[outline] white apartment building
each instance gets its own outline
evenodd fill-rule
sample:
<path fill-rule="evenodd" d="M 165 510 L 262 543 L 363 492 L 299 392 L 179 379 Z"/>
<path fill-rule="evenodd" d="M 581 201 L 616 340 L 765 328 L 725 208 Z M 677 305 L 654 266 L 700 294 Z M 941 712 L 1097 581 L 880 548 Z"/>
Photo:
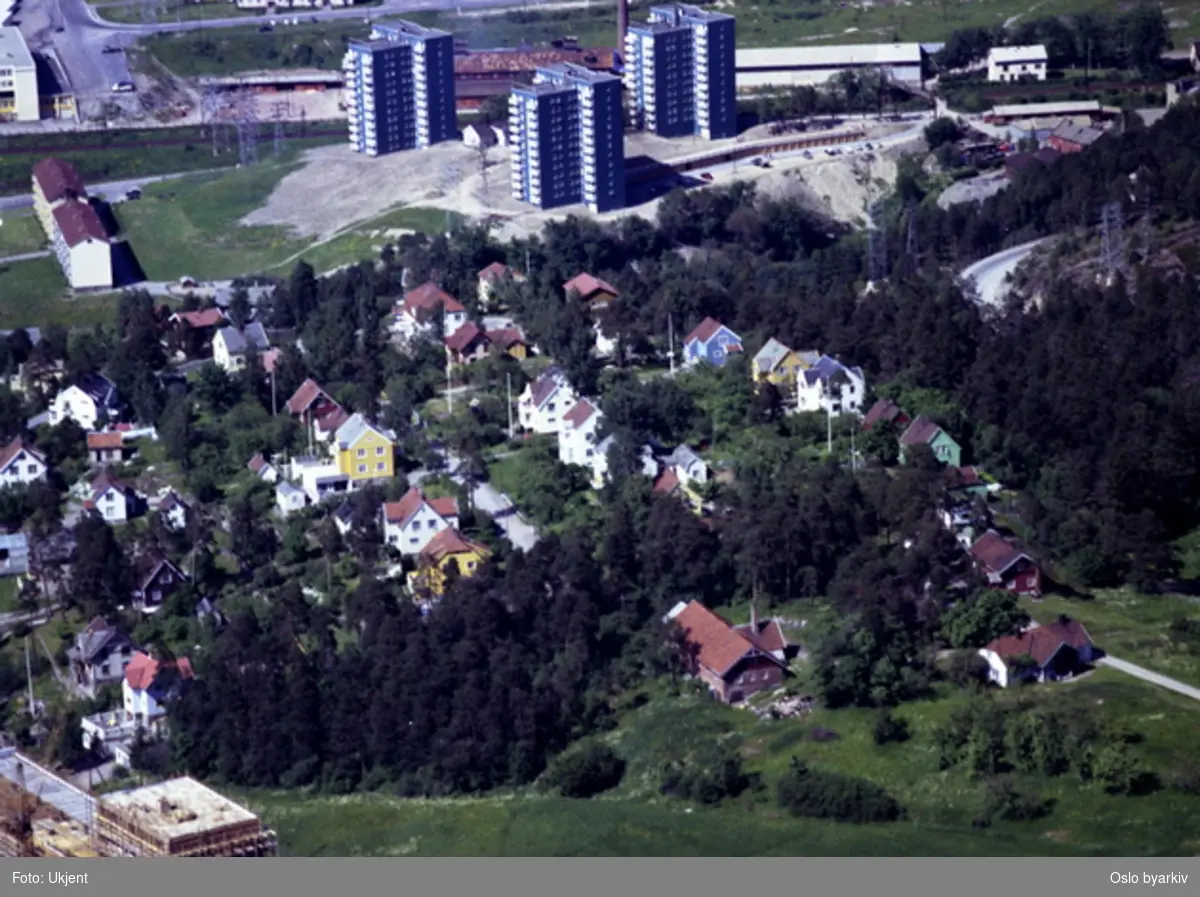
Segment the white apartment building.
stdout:
<path fill-rule="evenodd" d="M 40 105 L 35 62 L 18 27 L 0 27 L 0 121 L 30 122 L 40 120 Z"/>

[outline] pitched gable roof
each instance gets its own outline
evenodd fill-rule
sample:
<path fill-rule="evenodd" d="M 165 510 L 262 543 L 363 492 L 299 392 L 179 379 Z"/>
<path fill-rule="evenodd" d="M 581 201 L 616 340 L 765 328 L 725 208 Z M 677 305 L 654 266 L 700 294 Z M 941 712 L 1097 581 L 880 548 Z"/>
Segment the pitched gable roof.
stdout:
<path fill-rule="evenodd" d="M 780 663 L 744 633 L 740 631 L 697 601 L 691 601 L 671 619 L 681 628 L 687 641 L 695 650 L 695 659 L 702 666 L 723 677 L 740 661 L 752 652 L 760 651 L 773 661 Z"/>
<path fill-rule="evenodd" d="M 285 406 L 292 415 L 299 415 L 308 411 L 318 400 L 323 398 L 328 402 L 336 404 L 313 379 L 309 378 L 302 383 L 288 401 Z"/>
<path fill-rule="evenodd" d="M 864 417 L 863 424 L 864 428 L 869 428 L 874 424 L 881 421 L 893 422 L 900 418 L 907 418 L 898 404 L 889 399 L 878 399 Z"/>
<path fill-rule="evenodd" d="M 11 441 L 0 453 L 0 472 L 5 469 L 23 452 L 32 457 L 46 467 L 46 461 L 42 454 L 28 445 L 22 437 L 18 436 Z"/>
<path fill-rule="evenodd" d="M 527 343 L 522 332 L 519 328 L 514 326 L 486 332 L 487 337 L 492 344 L 506 351 L 516 345 Z"/>
<path fill-rule="evenodd" d="M 254 474 L 261 475 L 267 469 L 274 469 L 261 453 L 256 453 L 248 463 L 247 466 Z"/>
<path fill-rule="evenodd" d="M 694 341 L 698 341 L 702 343 L 707 343 L 723 326 L 720 322 L 711 317 L 706 317 L 686 336 L 683 342 L 685 346 Z"/>
<path fill-rule="evenodd" d="M 99 475 L 94 478 L 91 484 L 92 488 L 92 498 L 95 502 L 111 489 L 120 492 L 127 497 L 131 488 L 119 480 L 110 468 L 105 468 Z"/>
<path fill-rule="evenodd" d="M 617 289 L 604 280 L 589 273 L 584 272 L 577 275 L 563 284 L 564 293 L 577 292 L 582 299 L 587 299 L 597 292 L 606 292 L 619 297 Z"/>
<path fill-rule="evenodd" d="M 389 441 L 388 436 L 372 424 L 360 413 L 355 413 L 339 426 L 336 432 L 335 437 L 340 447 L 345 448 L 352 446 L 368 433 L 373 433 L 385 440 Z"/>
<path fill-rule="evenodd" d="M 101 653 L 107 646 L 116 641 L 125 642 L 130 641 L 121 631 L 111 624 L 104 617 L 98 616 L 93 618 L 86 628 L 77 634 L 75 639 L 76 655 L 81 662 L 89 663 Z"/>
<path fill-rule="evenodd" d="M 243 354 L 252 348 L 259 351 L 269 348 L 270 344 L 262 324 L 258 322 L 251 322 L 244 328 L 240 330 L 232 326 L 223 328 L 219 331 L 219 335 L 224 341 L 229 354 Z"/>
<path fill-rule="evenodd" d="M 212 307 L 204 309 L 177 313 L 172 317 L 189 327 L 199 329 L 215 327 L 223 323 L 225 319 L 220 309 L 216 307 Z"/>
<path fill-rule="evenodd" d="M 159 661 L 142 652 L 137 652 L 125 669 L 125 680 L 132 689 L 142 691 L 149 690 L 154 686 L 160 674 L 174 672 L 182 679 L 192 679 L 194 675 L 189 659 L 184 657 L 169 661 Z"/>
<path fill-rule="evenodd" d="M 845 375 L 849 379 L 863 380 L 861 369 L 857 367 L 848 367 L 834 357 L 822 355 L 812 366 L 802 372 L 805 383 L 810 386 L 819 382 L 824 384 L 829 382 L 834 377 L 839 374 Z"/>
<path fill-rule="evenodd" d="M 124 439 L 122 433 L 118 431 L 108 431 L 104 432 L 94 432 L 88 433 L 86 439 L 88 451 L 98 451 L 116 449 L 120 449 L 123 445 Z"/>
<path fill-rule="evenodd" d="M 465 311 L 465 307 L 457 300 L 434 283 L 429 281 L 405 293 L 402 305 L 402 311 L 417 317 L 419 312 L 430 313 L 441 307 L 445 312 L 455 313 Z"/>
<path fill-rule="evenodd" d="M 762 650 L 770 653 L 784 651 L 791 645 L 784 633 L 777 619 L 773 619 L 757 621 L 757 632 L 751 624 L 741 624 L 733 628 L 750 640 Z"/>
<path fill-rule="evenodd" d="M 511 267 L 501 262 L 493 262 L 477 272 L 479 280 L 489 283 L 502 279 L 506 274 L 511 275 L 515 273 Z"/>
<path fill-rule="evenodd" d="M 653 485 L 652 491 L 656 493 L 668 494 L 672 492 L 680 486 L 680 481 L 678 477 L 671 468 L 666 468 L 660 475 Z"/>
<path fill-rule="evenodd" d="M 772 336 L 753 358 L 754 369 L 759 373 L 766 374 L 774 370 L 785 357 L 791 352 L 790 348 Z"/>
<path fill-rule="evenodd" d="M 64 198 L 80 199 L 87 196 L 84 182 L 76 169 L 71 163 L 57 157 L 50 157 L 39 161 L 33 166 L 32 173 L 36 179 L 47 202 L 52 204 Z"/>
<path fill-rule="evenodd" d="M 95 240 L 107 243 L 110 239 L 107 230 L 93 207 L 86 202 L 74 200 L 69 200 L 54 208 L 53 213 L 54 221 L 68 247 L 74 247 L 90 240 Z"/>
<path fill-rule="evenodd" d="M 1079 621 L 1068 619 L 1061 619 L 1051 625 L 1033 627 L 1015 636 L 1004 636 L 989 643 L 986 648 L 1002 658 L 1030 655 L 1040 666 L 1045 666 L 1064 644 L 1077 650 L 1090 646 L 1092 641 L 1086 629 Z"/>
<path fill-rule="evenodd" d="M 569 409 L 563 418 L 563 423 L 567 425 L 571 430 L 579 427 L 586 423 L 592 416 L 598 413 L 598 410 L 592 402 L 585 398 L 579 401 Z"/>
<path fill-rule="evenodd" d="M 553 395 L 556 390 L 565 385 L 566 380 L 565 375 L 558 366 L 550 366 L 529 387 L 531 399 L 535 407 L 540 407 Z"/>
<path fill-rule="evenodd" d="M 80 377 L 74 385 L 95 402 L 98 408 L 111 407 L 116 404 L 116 388 L 114 383 L 102 374 L 95 372 L 91 372 Z"/>
<path fill-rule="evenodd" d="M 484 558 L 490 556 L 490 552 L 485 546 L 466 537 L 455 528 L 449 527 L 437 533 L 421 551 L 421 555 L 431 561 L 438 562 L 447 557 L 458 554 L 473 552 Z"/>
<path fill-rule="evenodd" d="M 463 324 L 452 334 L 444 339 L 446 347 L 452 351 L 461 353 L 468 350 L 479 340 L 487 341 L 487 336 L 474 322 L 468 321 Z"/>
<path fill-rule="evenodd" d="M 428 505 L 435 513 L 444 518 L 457 517 L 458 513 L 457 499 L 450 497 L 429 499 L 419 487 L 412 486 L 399 501 L 385 503 L 384 508 L 385 520 L 402 528 L 419 512 L 422 507 Z"/>
<path fill-rule="evenodd" d="M 930 418 L 924 415 L 920 415 L 913 420 L 900 437 L 900 443 L 905 446 L 922 445 L 927 445 L 935 439 L 942 428 Z"/>
<path fill-rule="evenodd" d="M 138 588 L 144 591 L 150 586 L 164 568 L 168 570 L 178 577 L 186 580 L 190 578 L 173 562 L 169 559 L 156 554 L 144 555 L 137 563 L 138 577 Z"/>
<path fill-rule="evenodd" d="M 1032 561 L 1031 557 L 995 530 L 988 530 L 970 547 L 970 555 L 987 570 L 998 575 L 1002 575 L 1020 560 L 1024 559 Z"/>

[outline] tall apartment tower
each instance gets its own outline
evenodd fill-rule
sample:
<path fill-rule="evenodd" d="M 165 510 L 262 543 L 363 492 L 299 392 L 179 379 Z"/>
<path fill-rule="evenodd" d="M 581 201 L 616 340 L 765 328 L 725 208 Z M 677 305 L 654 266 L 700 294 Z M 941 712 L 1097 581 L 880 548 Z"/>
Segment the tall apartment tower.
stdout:
<path fill-rule="evenodd" d="M 571 62 L 537 68 L 533 84 L 514 87 L 510 100 L 509 131 L 511 150 L 511 182 L 513 198 L 544 208 L 580 203 L 597 213 L 624 207 L 625 199 L 624 143 L 621 80 L 615 75 L 593 71 Z"/>
<path fill-rule="evenodd" d="M 428 147 L 439 142 L 457 139 L 454 75 L 454 41 L 450 33 L 402 21 L 374 25 L 368 40 L 350 40 L 344 60 L 345 94 L 349 124 L 349 141 L 355 151 L 375 156 L 402 150 Z"/>
<path fill-rule="evenodd" d="M 625 44 L 624 81 L 635 125 L 667 138 L 695 134 L 707 139 L 729 138 L 737 135 L 735 48 L 735 19 L 729 15 L 706 11 L 690 5 L 675 4 L 651 8 L 649 22 L 630 24 Z"/>

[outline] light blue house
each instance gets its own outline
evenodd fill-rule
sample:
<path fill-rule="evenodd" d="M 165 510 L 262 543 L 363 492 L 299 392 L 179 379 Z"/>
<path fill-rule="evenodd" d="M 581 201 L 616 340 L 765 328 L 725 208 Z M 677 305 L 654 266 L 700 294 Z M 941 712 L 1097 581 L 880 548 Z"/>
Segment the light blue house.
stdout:
<path fill-rule="evenodd" d="M 702 361 L 717 367 L 722 366 L 730 353 L 739 353 L 743 351 L 741 338 L 731 330 L 713 318 L 707 317 L 688 334 L 683 343 L 684 367 L 690 367 Z"/>

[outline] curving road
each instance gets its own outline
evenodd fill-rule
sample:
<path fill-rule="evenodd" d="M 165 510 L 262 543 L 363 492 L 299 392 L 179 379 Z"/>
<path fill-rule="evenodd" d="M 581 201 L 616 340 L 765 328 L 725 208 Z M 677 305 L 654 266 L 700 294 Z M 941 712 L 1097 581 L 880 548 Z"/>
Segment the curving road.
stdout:
<path fill-rule="evenodd" d="M 1105 656 L 1098 660 L 1098 665 L 1106 666 L 1132 676 L 1146 682 L 1178 693 L 1194 700 L 1200 701 L 1200 689 L 1132 663 L 1112 656 Z"/>
<path fill-rule="evenodd" d="M 88 187 L 89 195 L 112 202 L 122 199 L 127 192 L 134 189 L 140 189 L 152 183 L 196 175 L 223 172 L 232 169 L 206 169 L 149 176 L 144 177 L 96 184 Z M 8 196 L 0 196 L 0 212 L 25 209 L 32 206 L 33 198 L 31 194 L 19 194 Z"/>
<path fill-rule="evenodd" d="M 1025 258 L 1049 238 L 1043 238 L 1003 250 L 976 262 L 961 271 L 960 276 L 964 281 L 973 284 L 978 292 L 981 304 L 999 308 L 1002 304 L 1010 286 L 1008 278 Z"/>

